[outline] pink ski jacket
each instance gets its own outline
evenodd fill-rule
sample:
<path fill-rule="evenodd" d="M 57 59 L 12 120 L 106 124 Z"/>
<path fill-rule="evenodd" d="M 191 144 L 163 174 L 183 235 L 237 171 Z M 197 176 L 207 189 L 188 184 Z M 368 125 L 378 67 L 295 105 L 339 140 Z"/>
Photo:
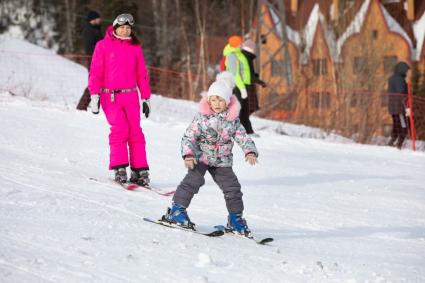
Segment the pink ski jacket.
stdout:
<path fill-rule="evenodd" d="M 146 68 L 142 49 L 140 45 L 131 44 L 131 40 L 124 40 L 116 38 L 113 34 L 113 28 L 111 26 L 107 28 L 105 38 L 97 43 L 94 52 L 90 69 L 88 88 L 91 94 L 100 94 L 102 88 L 113 90 L 124 89 L 130 89 L 137 86 L 140 91 L 142 99 L 149 99 L 151 95 L 149 80 L 149 76 Z"/>

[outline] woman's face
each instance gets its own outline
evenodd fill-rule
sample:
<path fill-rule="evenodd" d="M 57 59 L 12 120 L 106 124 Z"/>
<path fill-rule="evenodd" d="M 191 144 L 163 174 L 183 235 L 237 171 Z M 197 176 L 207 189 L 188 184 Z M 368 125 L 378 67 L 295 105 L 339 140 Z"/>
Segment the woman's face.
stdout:
<path fill-rule="evenodd" d="M 121 25 L 123 26 L 119 26 L 116 30 L 116 34 L 121 37 L 129 37 L 131 33 L 131 26 L 127 25 Z"/>

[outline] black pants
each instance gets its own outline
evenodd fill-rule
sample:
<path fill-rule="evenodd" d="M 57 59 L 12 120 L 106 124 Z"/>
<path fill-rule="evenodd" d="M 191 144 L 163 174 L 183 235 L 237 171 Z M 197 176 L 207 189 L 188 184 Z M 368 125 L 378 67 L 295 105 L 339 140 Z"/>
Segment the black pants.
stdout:
<path fill-rule="evenodd" d="M 250 134 L 254 133 L 251 122 L 249 118 L 250 115 L 249 110 L 249 103 L 248 98 L 244 99 L 241 98 L 241 94 L 239 88 L 235 87 L 233 90 L 233 92 L 238 99 L 241 105 L 241 110 L 239 116 L 241 123 L 244 127 L 247 133 Z"/>
<path fill-rule="evenodd" d="M 409 123 L 408 120 L 405 115 L 401 114 L 394 114 L 396 115 L 392 115 L 393 122 L 393 126 L 391 135 L 391 139 L 389 143 L 389 145 L 394 146 L 394 145 L 398 147 L 399 148 L 401 148 L 406 137 L 407 136 Z"/>
<path fill-rule="evenodd" d="M 231 167 L 211 167 L 199 162 L 192 170 L 188 170 L 188 172 L 178 187 L 175 194 L 174 193 L 173 201 L 187 208 L 189 206 L 194 194 L 197 194 L 201 186 L 205 184 L 205 179 L 204 177 L 207 170 L 211 175 L 213 179 L 223 192 L 226 205 L 228 211 L 234 213 L 241 213 L 244 208 L 242 198 L 241 186 L 236 176 Z"/>
<path fill-rule="evenodd" d="M 78 110 L 82 110 L 87 111 L 87 109 L 89 105 L 91 100 L 91 96 L 90 92 L 88 88 L 86 88 L 83 93 L 77 105 L 76 109 Z M 91 61 L 92 57 L 91 56 L 87 58 L 87 60 L 86 65 L 88 69 L 88 72 L 90 72 Z"/>

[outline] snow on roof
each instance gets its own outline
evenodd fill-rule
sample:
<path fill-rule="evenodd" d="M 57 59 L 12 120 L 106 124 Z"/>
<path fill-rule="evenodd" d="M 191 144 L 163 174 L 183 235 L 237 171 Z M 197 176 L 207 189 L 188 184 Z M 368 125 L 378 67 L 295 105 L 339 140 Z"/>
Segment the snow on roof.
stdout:
<path fill-rule="evenodd" d="M 347 39 L 356 33 L 360 33 L 368 11 L 371 0 L 365 0 L 353 20 L 342 35 L 337 40 L 335 33 L 331 28 L 327 28 L 325 17 L 321 14 L 318 2 L 315 4 L 312 10 L 305 26 L 301 32 L 295 31 L 287 25 L 286 28 L 288 39 L 298 47 L 301 47 L 302 43 L 305 43 L 305 48 L 300 57 L 301 63 L 306 64 L 310 55 L 310 51 L 313 45 L 314 39 L 319 21 L 322 25 L 326 41 L 328 45 L 330 54 L 333 60 L 337 62 L 342 58 L 340 58 L 342 47 Z M 408 44 L 410 48 L 413 60 L 419 60 L 419 58 L 424 41 L 425 27 L 425 12 L 422 16 L 414 25 L 414 31 L 418 44 L 417 51 L 413 46 L 412 40 L 401 26 L 388 12 L 380 2 L 379 4 L 390 31 L 398 34 L 404 38 Z M 273 6 L 269 5 L 268 7 L 278 36 L 281 37 L 282 33 L 279 17 Z"/>
<path fill-rule="evenodd" d="M 415 60 L 416 55 L 414 54 L 416 53 L 414 48 L 413 45 L 412 41 L 406 32 L 400 25 L 388 12 L 380 2 L 379 4 L 389 28 L 391 31 L 400 35 L 406 40 L 410 47 L 412 56 L 410 59 Z"/>
<path fill-rule="evenodd" d="M 302 33 L 304 41 L 305 41 L 305 49 L 302 55 L 301 56 L 301 62 L 305 64 L 308 60 L 310 54 L 310 50 L 313 44 L 315 32 L 316 32 L 320 16 L 319 5 L 315 4 L 312 10 L 309 18 L 304 28 Z"/>
<path fill-rule="evenodd" d="M 333 60 L 336 60 L 337 56 L 336 49 L 336 44 L 335 33 L 329 28 L 327 26 L 325 18 L 321 12 L 320 13 L 320 8 L 318 3 L 316 3 L 312 10 L 312 11 L 304 29 L 302 34 L 306 44 L 304 52 L 301 57 L 301 63 L 306 64 L 310 56 L 310 51 L 314 43 L 315 35 L 317 31 L 318 25 L 320 22 L 325 38 L 326 42 L 328 46 L 328 49 Z"/>
<path fill-rule="evenodd" d="M 366 17 L 367 12 L 370 2 L 370 0 L 366 0 L 362 5 L 358 12 L 351 23 L 346 30 L 337 40 L 336 45 L 338 57 L 341 53 L 341 50 L 343 45 L 347 39 L 356 33 L 360 33 L 361 29 L 362 26 Z"/>
<path fill-rule="evenodd" d="M 415 37 L 417 41 L 416 56 L 415 60 L 419 61 L 421 56 L 422 50 L 424 44 L 425 32 L 425 13 L 423 13 L 421 17 L 413 24 L 413 29 Z"/>
<path fill-rule="evenodd" d="M 334 62 L 337 62 L 338 60 L 338 55 L 336 45 L 337 41 L 336 40 L 336 35 L 333 29 L 331 28 L 327 28 L 326 24 L 325 23 L 324 17 L 321 14 L 321 20 L 322 26 L 324 30 L 325 38 L 328 45 L 328 49 L 330 53 L 331 57 Z M 323 21 L 322 19 L 323 17 Z"/>
<path fill-rule="evenodd" d="M 279 17 L 276 12 L 270 4 L 268 8 L 272 17 L 273 23 L 277 33 L 280 38 L 282 35 L 282 30 Z M 297 46 L 299 46 L 301 42 L 299 33 L 288 26 L 290 25 L 286 25 L 286 28 L 287 38 Z"/>
<path fill-rule="evenodd" d="M 286 30 L 287 36 L 289 40 L 295 43 L 295 45 L 299 46 L 301 42 L 299 32 L 296 31 L 291 28 L 287 25 Z"/>
<path fill-rule="evenodd" d="M 301 34 L 289 27 L 289 25 L 286 26 L 287 35 L 288 39 L 294 43 L 298 47 L 300 47 L 302 42 L 306 43 L 305 44 L 305 48 L 303 52 L 300 57 L 301 63 L 307 63 L 310 55 L 310 51 L 313 45 L 315 35 L 319 21 L 322 23 L 322 27 L 324 27 L 325 38 L 327 43 L 329 47 L 329 50 L 333 59 L 337 58 L 336 57 L 335 46 L 335 35 L 333 31 L 326 28 L 325 17 L 320 13 L 319 4 L 316 3 L 313 8 L 311 12 L 307 22 Z M 269 10 L 277 32 L 280 37 L 282 32 L 279 18 L 272 6 L 269 6 Z"/>
<path fill-rule="evenodd" d="M 340 37 L 337 41 L 337 49 L 338 57 L 341 53 L 342 47 L 346 40 L 350 37 L 355 33 L 360 33 L 362 27 L 365 20 L 368 9 L 371 0 L 366 0 L 362 5 L 352 22 L 346 30 Z M 388 26 L 390 31 L 398 34 L 404 38 L 408 44 L 410 48 L 413 60 L 415 59 L 416 55 L 415 49 L 414 49 L 412 41 L 404 29 L 400 25 L 388 12 L 380 2 L 379 4 L 382 11 L 386 22 Z"/>

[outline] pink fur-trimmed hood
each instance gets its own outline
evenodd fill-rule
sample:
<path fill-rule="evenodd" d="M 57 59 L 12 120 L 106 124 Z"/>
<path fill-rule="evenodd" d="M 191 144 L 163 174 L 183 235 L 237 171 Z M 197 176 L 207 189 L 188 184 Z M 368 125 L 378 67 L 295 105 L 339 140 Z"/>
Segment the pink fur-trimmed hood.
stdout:
<path fill-rule="evenodd" d="M 241 106 L 236 96 L 232 95 L 229 103 L 226 118 L 227 121 L 233 121 L 237 118 L 239 117 L 240 109 L 241 111 Z M 208 116 L 214 114 L 213 110 L 210 107 L 208 103 L 208 99 L 206 91 L 201 94 L 202 98 L 199 104 L 199 111 L 202 115 L 206 115 Z"/>

